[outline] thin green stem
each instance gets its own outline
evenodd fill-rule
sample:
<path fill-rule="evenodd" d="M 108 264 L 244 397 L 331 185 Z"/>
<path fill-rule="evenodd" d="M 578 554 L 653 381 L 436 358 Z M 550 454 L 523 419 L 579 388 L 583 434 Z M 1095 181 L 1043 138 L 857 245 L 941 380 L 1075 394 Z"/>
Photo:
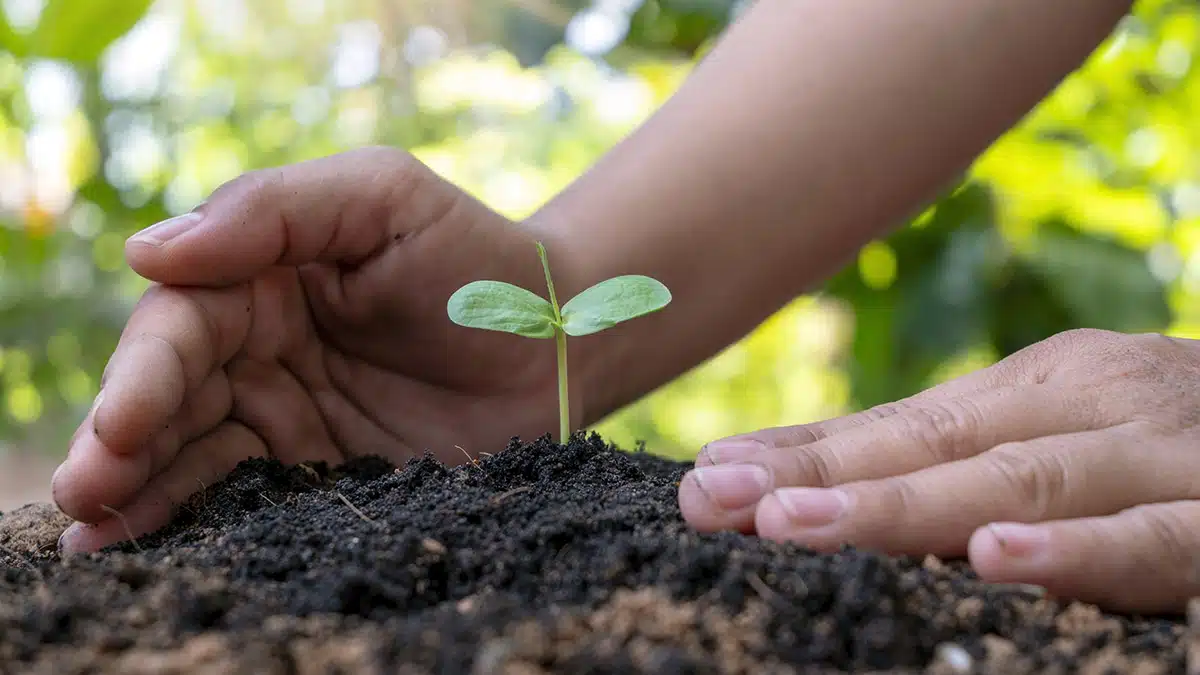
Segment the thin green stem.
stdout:
<path fill-rule="evenodd" d="M 567 350 L 566 333 L 559 327 L 555 327 L 557 351 L 558 355 L 558 381 L 560 425 L 560 442 L 566 445 L 570 436 L 570 419 L 567 362 Z"/>
<path fill-rule="evenodd" d="M 556 298 L 555 290 L 546 251 L 540 240 L 536 245 L 540 260 L 544 270 L 547 285 L 548 289 L 550 302 L 554 310 L 556 320 L 561 324 L 561 317 L 560 308 Z"/>
<path fill-rule="evenodd" d="M 560 442 L 566 445 L 570 436 L 570 421 L 566 332 L 563 329 L 561 311 L 556 297 L 555 290 L 546 251 L 540 240 L 536 245 L 540 260 L 544 270 L 550 300 L 555 316 L 555 324 L 554 328 L 557 352 L 559 408 L 560 420 Z"/>

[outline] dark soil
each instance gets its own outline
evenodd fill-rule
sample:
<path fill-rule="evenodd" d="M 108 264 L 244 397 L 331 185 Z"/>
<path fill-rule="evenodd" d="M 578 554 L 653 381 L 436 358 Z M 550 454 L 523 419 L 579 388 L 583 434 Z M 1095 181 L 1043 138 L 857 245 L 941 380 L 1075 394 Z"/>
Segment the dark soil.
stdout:
<path fill-rule="evenodd" d="M 1187 621 L 1106 616 L 1091 606 L 1055 602 L 1033 587 L 984 585 L 958 564 L 881 557 L 851 550 L 824 556 L 735 534 L 698 535 L 683 525 L 676 504 L 677 483 L 687 465 L 615 450 L 594 436 L 563 447 L 544 441 L 510 447 L 478 464 L 449 470 L 431 459 L 414 460 L 401 470 L 379 459 L 358 459 L 336 470 L 322 465 L 287 468 L 266 460 L 247 461 L 226 481 L 197 495 L 164 532 L 96 554 L 59 559 L 54 544 L 66 521 L 49 507 L 29 507 L 0 519 L 0 673 L 256 673 L 534 674 L 539 673 L 835 673 L 839 672 L 1028 673 L 1185 673 Z"/>

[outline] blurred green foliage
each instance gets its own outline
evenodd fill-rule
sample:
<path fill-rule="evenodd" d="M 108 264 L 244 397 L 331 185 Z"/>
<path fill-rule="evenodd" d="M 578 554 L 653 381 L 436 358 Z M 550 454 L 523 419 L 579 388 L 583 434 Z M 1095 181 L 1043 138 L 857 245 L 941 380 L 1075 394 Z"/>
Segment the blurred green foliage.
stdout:
<path fill-rule="evenodd" d="M 85 412 L 123 323 L 144 284 L 123 268 L 123 238 L 168 215 L 188 210 L 216 186 L 244 171 L 380 143 L 402 146 L 506 215 L 521 218 L 571 181 L 667 98 L 742 5 L 726 0 L 2 0 L 0 10 L 0 439 L 56 453 Z M 820 292 L 797 300 L 750 337 L 601 425 L 601 430 L 625 445 L 644 439 L 654 451 L 687 455 L 711 437 L 767 426 L 804 422 L 895 399 L 977 367 L 1065 329 L 1082 326 L 1200 336 L 1200 28 L 1200 8 L 1190 0 L 1144 0 L 1092 60 L 978 161 L 962 183 L 896 233 L 869 246 Z"/>

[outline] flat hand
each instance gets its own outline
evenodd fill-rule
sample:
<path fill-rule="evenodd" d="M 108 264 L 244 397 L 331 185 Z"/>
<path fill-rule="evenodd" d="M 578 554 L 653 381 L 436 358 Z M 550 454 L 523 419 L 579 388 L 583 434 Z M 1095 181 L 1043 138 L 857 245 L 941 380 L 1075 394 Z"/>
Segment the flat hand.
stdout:
<path fill-rule="evenodd" d="M 455 444 L 476 451 L 501 445 L 512 435 L 537 436 L 553 428 L 554 354 L 519 338 L 458 328 L 446 316 L 446 300 L 459 285 L 477 278 L 496 278 L 533 287 L 542 282 L 532 237 L 398 150 L 371 148 L 242 176 L 217 190 L 197 212 L 147 230 L 129 241 L 126 254 L 133 269 L 155 283 L 139 302 L 105 371 L 101 394 L 71 441 L 69 456 L 53 477 L 53 497 L 64 512 L 79 521 L 60 541 L 65 552 L 94 549 L 127 537 L 116 509 L 137 536 L 165 524 L 180 503 L 248 457 L 273 456 L 287 463 L 311 460 L 336 462 L 352 454 L 379 454 L 400 460 L 432 450 L 447 462 L 464 460 Z"/>
<path fill-rule="evenodd" d="M 735 529 L 828 551 L 846 543 L 894 554 L 966 556 L 985 581 L 1034 583 L 1062 595 L 1128 611 L 1175 611 L 1200 590 L 1200 396 L 1200 342 L 1153 335 L 1126 335 L 1090 330 L 1064 332 L 992 366 L 896 403 L 816 424 L 764 430 L 707 444 L 679 490 L 683 515 L 699 530 Z"/>

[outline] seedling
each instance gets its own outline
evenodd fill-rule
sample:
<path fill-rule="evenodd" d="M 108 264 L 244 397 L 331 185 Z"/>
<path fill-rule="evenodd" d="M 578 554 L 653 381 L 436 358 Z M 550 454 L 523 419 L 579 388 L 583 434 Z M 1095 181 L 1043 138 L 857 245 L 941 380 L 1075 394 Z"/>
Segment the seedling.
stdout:
<path fill-rule="evenodd" d="M 561 442 L 566 443 L 570 435 L 570 421 L 567 362 L 567 336 L 579 337 L 600 332 L 624 322 L 662 309 L 671 301 L 671 293 L 661 282 L 647 276 L 625 275 L 604 280 L 586 289 L 560 307 L 557 299 L 545 248 L 540 241 L 535 245 L 545 274 L 549 300 L 521 287 L 499 281 L 483 280 L 470 283 L 457 290 L 448 300 L 447 309 L 451 321 L 466 327 L 505 332 L 536 339 L 555 339 L 557 350 L 560 435 Z"/>

